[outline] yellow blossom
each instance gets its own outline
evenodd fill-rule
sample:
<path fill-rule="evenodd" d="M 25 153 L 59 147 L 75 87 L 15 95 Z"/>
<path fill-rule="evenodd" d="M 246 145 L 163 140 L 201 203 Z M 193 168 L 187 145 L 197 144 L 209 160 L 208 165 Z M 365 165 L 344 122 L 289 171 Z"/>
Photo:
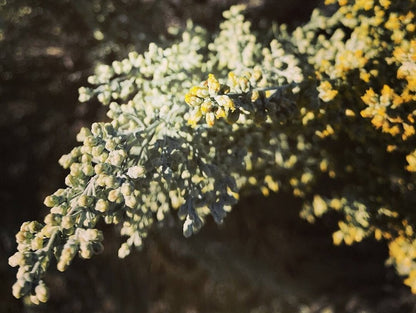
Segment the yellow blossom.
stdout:
<path fill-rule="evenodd" d="M 346 109 L 345 111 L 345 115 L 349 117 L 353 117 L 355 116 L 355 112 L 350 109 Z"/>
<path fill-rule="evenodd" d="M 380 0 L 380 5 L 384 7 L 386 9 L 388 9 L 390 6 L 391 5 L 391 1 L 389 0 Z"/>
<path fill-rule="evenodd" d="M 189 93 L 201 98 L 204 98 L 208 96 L 208 88 L 204 86 L 194 86 L 190 89 Z"/>
<path fill-rule="evenodd" d="M 266 175 L 264 179 L 264 181 L 267 185 L 268 188 L 274 192 L 277 192 L 279 190 L 279 186 L 278 182 L 273 179 L 272 176 L 268 175 Z"/>
<path fill-rule="evenodd" d="M 315 131 L 315 133 L 318 137 L 323 138 L 327 137 L 333 134 L 334 134 L 334 130 L 331 125 L 327 124 L 325 129 L 322 131 L 318 131 L 320 130 Z"/>
<path fill-rule="evenodd" d="M 395 30 L 399 30 L 400 28 L 400 21 L 398 17 L 397 13 L 391 13 L 386 23 L 385 22 L 385 27 L 390 30 L 394 31 Z"/>
<path fill-rule="evenodd" d="M 380 229 L 376 228 L 374 231 L 374 235 L 375 239 L 379 241 L 380 240 L 383 238 L 382 235 L 382 231 Z"/>
<path fill-rule="evenodd" d="M 209 91 L 210 94 L 217 94 L 220 90 L 220 84 L 213 74 L 209 74 L 208 77 L 207 84 Z"/>
<path fill-rule="evenodd" d="M 373 105 L 377 103 L 377 96 L 373 89 L 370 87 L 371 88 L 367 89 L 365 95 L 361 97 L 361 98 L 365 104 L 369 105 Z"/>
<path fill-rule="evenodd" d="M 392 152 L 396 150 L 397 150 L 397 146 L 395 145 L 389 145 L 386 147 L 386 151 L 388 152 Z"/>
<path fill-rule="evenodd" d="M 414 32 L 416 28 L 416 24 L 413 23 L 411 24 L 406 25 L 406 30 L 409 32 Z"/>
<path fill-rule="evenodd" d="M 356 0 L 355 4 L 354 5 L 354 9 L 357 10 L 363 9 L 367 11 L 373 8 L 374 4 L 374 1 L 372 0 Z"/>
<path fill-rule="evenodd" d="M 228 80 L 231 86 L 235 87 L 236 85 L 237 87 L 238 81 L 234 72 L 229 72 L 228 76 Z"/>
<path fill-rule="evenodd" d="M 371 75 L 367 72 L 363 71 L 360 71 L 360 79 L 367 83 L 371 80 L 370 79 Z"/>
<path fill-rule="evenodd" d="M 225 95 L 219 95 L 221 96 L 216 96 L 215 99 L 217 102 L 219 106 L 223 107 L 226 111 L 230 110 L 233 111 L 235 110 L 235 106 L 234 102 L 229 96 Z"/>
<path fill-rule="evenodd" d="M 414 269 L 410 271 L 408 278 L 407 277 L 404 281 L 405 284 L 411 288 L 412 293 L 416 294 L 416 270 Z"/>
<path fill-rule="evenodd" d="M 200 98 L 191 93 L 187 93 L 185 96 L 185 101 L 188 105 L 192 106 L 196 106 L 200 105 L 203 101 L 204 100 Z"/>
<path fill-rule="evenodd" d="M 408 166 L 406 166 L 406 170 L 410 172 L 416 172 L 416 149 L 414 152 L 406 156 L 406 161 L 408 162 Z"/>
<path fill-rule="evenodd" d="M 205 114 L 212 111 L 212 110 L 214 106 L 213 107 L 213 102 L 209 100 L 204 101 L 201 105 L 201 112 Z"/>
<path fill-rule="evenodd" d="M 212 112 L 210 112 L 206 114 L 205 118 L 208 126 L 211 127 L 214 125 L 215 121 L 215 114 Z"/>
<path fill-rule="evenodd" d="M 192 127 L 196 127 L 196 125 L 202 117 L 202 113 L 200 109 L 198 108 L 197 108 L 192 111 L 191 111 L 189 115 L 190 115 L 187 122 L 188 122 L 188 126 L 189 125 Z"/>
<path fill-rule="evenodd" d="M 407 139 L 415 134 L 415 130 L 414 126 L 410 125 L 406 123 L 402 123 L 402 124 L 404 131 L 402 135 L 402 139 L 404 140 L 408 140 Z"/>
<path fill-rule="evenodd" d="M 338 92 L 337 90 L 332 89 L 332 86 L 330 82 L 328 81 L 323 81 L 318 87 L 319 94 L 319 98 L 323 100 L 324 102 L 328 102 L 334 99 Z"/>
<path fill-rule="evenodd" d="M 227 116 L 225 110 L 221 107 L 219 107 L 215 113 L 215 115 L 216 119 L 223 118 Z"/>
<path fill-rule="evenodd" d="M 314 213 L 317 217 L 321 216 L 326 212 L 328 208 L 326 203 L 319 195 L 315 195 L 313 201 L 313 205 Z"/>

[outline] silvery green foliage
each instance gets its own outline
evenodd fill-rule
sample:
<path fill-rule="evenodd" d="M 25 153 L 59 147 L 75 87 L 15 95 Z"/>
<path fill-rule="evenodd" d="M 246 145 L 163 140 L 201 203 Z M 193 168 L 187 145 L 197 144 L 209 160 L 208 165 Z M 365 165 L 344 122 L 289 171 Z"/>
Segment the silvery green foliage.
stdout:
<path fill-rule="evenodd" d="M 120 234 L 126 238 L 117 255 L 122 258 L 128 255 L 132 247 L 140 247 L 150 228 L 155 222 L 162 222 L 175 210 L 183 221 L 183 234 L 189 236 L 200 229 L 207 215 L 211 215 L 217 223 L 221 223 L 226 214 L 237 201 L 241 188 L 249 184 L 277 191 L 276 170 L 282 171 L 296 167 L 297 159 L 310 150 L 301 135 L 290 140 L 270 118 L 263 129 L 243 115 L 233 126 L 221 120 L 214 129 L 202 124 L 191 127 L 187 121 L 191 110 L 184 100 L 185 93 L 210 73 L 225 77 L 230 70 L 240 75 L 256 64 L 270 77 L 262 82 L 265 87 L 300 81 L 302 74 L 294 57 L 284 51 L 277 38 L 272 39 L 269 46 L 262 48 L 250 30 L 250 24 L 241 16 L 242 6 L 237 6 L 224 13 L 226 20 L 221 27 L 221 31 L 212 41 L 203 29 L 189 24 L 180 41 L 164 49 L 152 43 L 143 55 L 132 52 L 126 59 L 97 67 L 95 74 L 87 79 L 92 87 L 80 87 L 79 101 L 83 102 L 95 97 L 110 109 L 107 114 L 111 122 L 94 123 L 89 130 L 83 127 L 76 138 L 81 144 L 59 160 L 60 164 L 70 171 L 65 181 L 67 187 L 59 190 L 44 200 L 50 211 L 43 223 L 25 222 L 17 235 L 18 252 L 9 259 L 11 266 L 19 266 L 16 283 L 13 287 L 13 295 L 18 298 L 28 296 L 33 303 L 47 302 L 48 293 L 42 279 L 52 259 L 56 257 L 58 270 L 64 271 L 76 254 L 86 259 L 102 250 L 102 233 L 95 227 L 99 220 L 120 226 Z M 289 85 L 279 91 L 278 100 L 293 101 L 296 92 Z M 294 105 L 285 115 L 296 114 Z M 262 121 L 266 120 L 265 112 L 257 112 L 263 115 Z M 284 113 L 278 118 L 284 123 Z"/>
<path fill-rule="evenodd" d="M 414 202 L 408 201 L 412 177 L 403 172 L 404 156 L 415 149 L 412 144 L 402 145 L 406 153 L 396 158 L 387 150 L 396 147 L 368 121 L 362 96 L 370 86 L 381 85 L 374 73 L 393 72 L 400 66 L 385 60 L 386 51 L 373 47 L 369 35 L 378 34 L 378 26 L 356 30 L 349 17 L 348 9 L 342 8 L 329 18 L 316 11 L 308 24 L 289 34 L 283 25 L 266 34 L 254 34 L 242 14 L 245 6 L 235 6 L 226 12 L 218 34 L 211 36 L 202 29 L 189 23 L 178 42 L 162 47 L 152 43 L 144 54 L 130 53 L 126 59 L 97 67 L 95 75 L 88 78 L 90 86 L 80 88 L 79 101 L 84 102 L 96 97 L 108 110 L 109 122 L 95 123 L 88 129 L 83 127 L 77 137 L 80 145 L 59 160 L 60 164 L 70 171 L 65 181 L 67 187 L 46 198 L 44 204 L 51 208 L 43 223 L 25 222 L 17 236 L 18 252 L 9 259 L 10 266 L 20 266 L 12 293 L 17 297 L 28 296 L 33 303 L 46 302 L 49 293 L 42 279 L 54 257 L 59 271 L 65 271 L 76 254 L 86 259 L 102 250 L 103 235 L 96 227 L 99 220 L 116 225 L 125 240 L 118 252 L 120 258 L 127 256 L 133 247 L 140 247 L 150 228 L 156 223 L 163 223 L 171 216 L 180 216 L 186 238 L 198 231 L 210 215 L 219 224 L 243 192 L 269 193 L 285 189 L 302 198 L 304 204 L 301 216 L 311 222 L 331 209 L 339 212 L 344 218 L 333 235 L 334 243 L 352 243 L 374 234 L 377 239 L 390 237 L 397 225 L 405 225 L 394 208 L 402 208 L 407 215 Z M 368 15 L 368 7 L 363 12 L 358 1 L 356 21 Z M 366 45 L 361 46 L 357 36 L 365 38 Z M 369 72 L 361 64 L 372 64 Z M 386 176 L 386 168 L 395 174 Z M 397 136 L 393 144 L 401 145 Z M 381 9 L 375 6 L 375 15 Z"/>
<path fill-rule="evenodd" d="M 416 112 L 414 108 L 416 84 L 414 78 L 416 42 L 414 38 L 414 1 L 393 2 L 382 0 L 376 2 L 354 1 L 338 1 L 339 9 L 329 18 L 316 10 L 308 23 L 289 34 L 284 25 L 267 34 L 254 34 L 242 15 L 243 6 L 235 6 L 225 13 L 218 35 L 209 36 L 204 30 L 189 23 L 179 42 L 163 48 L 152 43 L 144 54 L 130 53 L 127 59 L 98 67 L 95 74 L 89 78 L 90 87 L 80 88 L 79 101 L 87 101 L 94 97 L 108 107 L 109 123 L 93 123 L 91 129 L 83 128 L 77 138 L 82 144 L 60 159 L 60 164 L 71 171 L 65 180 L 66 186 L 44 200 L 50 211 L 43 223 L 25 222 L 17 236 L 18 252 L 8 259 L 11 266 L 20 266 L 12 293 L 17 297 L 28 296 L 33 303 L 45 302 L 49 292 L 42 279 L 52 260 L 56 257 L 58 270 L 64 271 L 77 253 L 85 259 L 102 250 L 103 235 L 96 227 L 99 220 L 116 225 L 125 240 L 119 250 L 119 257 L 127 257 L 132 247 L 140 247 L 153 223 L 163 223 L 173 213 L 183 220 L 183 232 L 186 237 L 199 230 L 210 215 L 219 224 L 244 191 L 260 191 L 265 195 L 282 188 L 304 199 L 301 216 L 311 222 L 333 209 L 343 217 L 333 235 L 334 244 L 358 242 L 369 236 L 389 241 L 390 259 L 400 273 L 409 276 L 405 282 L 416 292 L 416 273 L 414 259 L 414 174 L 416 167 L 414 143 Z"/>

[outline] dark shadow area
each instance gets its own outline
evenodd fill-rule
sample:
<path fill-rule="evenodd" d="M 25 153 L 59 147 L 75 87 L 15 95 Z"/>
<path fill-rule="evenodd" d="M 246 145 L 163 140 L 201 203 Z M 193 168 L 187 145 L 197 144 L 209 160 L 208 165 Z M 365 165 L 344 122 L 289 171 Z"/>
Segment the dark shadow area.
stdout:
<path fill-rule="evenodd" d="M 172 312 L 277 312 L 281 313 L 304 312 L 359 312 L 392 313 L 414 312 L 415 300 L 393 270 L 384 266 L 387 250 L 384 244 L 369 240 L 350 247 L 334 247 L 329 235 L 334 229 L 335 220 L 330 217 L 314 225 L 309 224 L 298 218 L 300 202 L 289 195 L 281 194 L 266 198 L 252 197 L 244 199 L 229 215 L 220 228 L 211 219 L 200 233 L 186 240 L 182 236 L 180 226 L 169 226 L 153 230 L 146 242 L 144 249 L 122 260 L 116 258 L 118 243 L 112 229 L 106 229 L 105 252 L 90 261 L 77 259 L 71 267 L 63 274 L 56 271 L 49 275 L 47 281 L 51 288 L 51 299 L 47 305 L 33 308 L 30 312 Z"/>

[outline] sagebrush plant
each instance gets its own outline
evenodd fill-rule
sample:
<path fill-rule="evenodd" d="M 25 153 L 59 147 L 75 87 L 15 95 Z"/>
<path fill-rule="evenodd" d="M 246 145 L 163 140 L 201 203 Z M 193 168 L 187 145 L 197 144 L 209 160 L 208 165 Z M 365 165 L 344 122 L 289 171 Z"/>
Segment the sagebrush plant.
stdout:
<path fill-rule="evenodd" d="M 285 26 L 274 27 L 267 33 L 255 34 L 243 15 L 244 5 L 233 6 L 226 12 L 218 34 L 212 35 L 190 22 L 177 42 L 164 48 L 152 43 L 144 54 L 130 53 L 127 59 L 98 67 L 88 81 L 92 86 L 80 88 L 79 100 L 84 103 L 94 97 L 108 107 L 109 122 L 94 123 L 90 129 L 82 128 L 76 139 L 82 144 L 60 159 L 60 164 L 71 171 L 65 179 L 66 187 L 47 197 L 44 203 L 51 210 L 42 222 L 24 222 L 17 236 L 18 250 L 9 260 L 10 266 L 20 266 L 12 292 L 16 298 L 27 297 L 32 303 L 47 302 L 49 292 L 42 279 L 55 258 L 58 270 L 65 271 L 76 254 L 88 259 L 102 250 L 103 233 L 95 227 L 100 220 L 116 225 L 126 240 L 117 252 L 120 258 L 127 256 L 133 247 L 140 247 L 153 223 L 161 223 L 173 213 L 183 220 L 183 232 L 186 237 L 198 231 L 209 215 L 219 224 L 243 192 L 261 192 L 266 196 L 271 192 L 286 190 L 303 199 L 302 217 L 311 222 L 331 210 L 337 211 L 340 218 L 338 230 L 333 233 L 334 244 L 352 244 L 370 236 L 387 242 L 390 253 L 389 261 L 416 294 L 415 176 L 416 168 L 415 124 L 416 78 L 415 1 L 363 0 L 327 0 L 325 12 L 315 10 L 307 24 L 290 33 Z"/>

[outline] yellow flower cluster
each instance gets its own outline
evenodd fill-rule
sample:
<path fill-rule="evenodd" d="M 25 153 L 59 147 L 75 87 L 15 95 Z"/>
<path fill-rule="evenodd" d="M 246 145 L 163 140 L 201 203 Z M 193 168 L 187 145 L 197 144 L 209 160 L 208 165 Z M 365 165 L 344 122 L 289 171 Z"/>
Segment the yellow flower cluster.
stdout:
<path fill-rule="evenodd" d="M 365 107 L 358 104 L 359 110 L 352 106 L 345 108 L 346 112 L 360 112 L 361 118 L 370 119 L 375 128 L 389 134 L 395 139 L 407 140 L 416 134 L 415 124 L 416 110 L 412 109 L 412 104 L 416 99 L 416 41 L 414 37 L 416 26 L 415 14 L 411 4 L 400 5 L 389 0 L 325 0 L 326 5 L 338 4 L 340 7 L 333 17 L 328 19 L 326 27 L 339 21 L 351 29 L 352 33 L 347 37 L 344 30 L 338 29 L 328 38 L 322 35 L 318 39 L 322 46 L 312 57 L 313 61 L 316 66 L 316 74 L 321 83 L 318 88 L 319 96 L 324 102 L 335 101 L 338 90 L 343 84 L 338 82 L 335 89 L 328 80 L 350 83 L 350 87 L 357 91 L 363 88 L 361 99 Z M 387 151 L 393 151 L 397 145 L 396 141 L 388 146 Z M 381 70 L 384 76 L 380 78 Z"/>
<path fill-rule="evenodd" d="M 188 115 L 188 124 L 195 128 L 202 117 L 205 117 L 206 124 L 210 127 L 214 125 L 216 120 L 224 118 L 231 124 L 235 123 L 238 119 L 241 113 L 250 114 L 250 108 L 235 104 L 247 101 L 253 103 L 259 99 L 261 93 L 267 97 L 271 95 L 271 90 L 262 91 L 257 89 L 257 84 L 261 81 L 263 76 L 261 70 L 255 67 L 252 71 L 244 71 L 241 75 L 237 75 L 233 72 L 229 72 L 226 84 L 221 84 L 213 74 L 208 74 L 208 79 L 197 86 L 193 86 L 185 96 L 185 102 L 193 108 Z"/>
<path fill-rule="evenodd" d="M 356 0 L 353 7 L 355 11 L 362 9 L 367 11 L 371 10 L 374 6 L 374 0 Z M 339 6 L 345 6 L 352 1 L 346 0 L 325 0 L 325 4 L 328 5 L 338 3 Z M 389 0 L 380 0 L 379 2 L 381 6 L 386 9 L 391 5 L 391 1 Z"/>
<path fill-rule="evenodd" d="M 406 161 L 407 159 L 408 164 L 406 168 L 407 171 L 412 172 L 416 172 L 416 150 L 414 150 L 414 151 L 406 156 Z"/>
<path fill-rule="evenodd" d="M 325 102 L 329 102 L 329 101 L 333 100 L 338 93 L 338 91 L 333 89 L 333 88 L 330 82 L 328 81 L 323 81 L 319 86 L 317 89 L 318 89 L 319 93 L 319 98 Z"/>
<path fill-rule="evenodd" d="M 200 86 L 193 86 L 185 96 L 185 102 L 194 109 L 189 113 L 188 120 L 188 124 L 194 127 L 204 115 L 207 125 L 211 127 L 214 125 L 216 119 L 231 117 L 236 110 L 234 102 L 227 94 L 229 93 L 230 89 L 227 85 L 220 84 L 219 82 L 213 74 L 209 74 L 207 81 L 202 82 Z"/>
<path fill-rule="evenodd" d="M 348 224 L 344 222 L 340 221 L 338 224 L 339 228 L 339 230 L 333 233 L 333 242 L 335 245 L 339 245 L 343 242 L 348 245 L 352 245 L 354 242 L 358 242 L 362 241 L 365 236 L 366 238 L 366 234 L 363 228 L 357 227 L 353 225 Z"/>
<path fill-rule="evenodd" d="M 403 117 L 400 108 L 416 101 L 416 40 L 407 38 L 413 38 L 416 26 L 414 13 L 410 11 L 405 14 L 399 14 L 394 12 L 382 11 L 390 6 L 390 1 L 380 1 L 380 5 L 384 8 L 377 7 L 375 10 L 379 16 L 383 16 L 385 21 L 384 26 L 386 30 L 390 32 L 391 42 L 382 41 L 380 36 L 372 31 L 370 35 L 376 38 L 380 45 L 390 51 L 388 56 L 383 60 L 387 66 L 393 65 L 392 71 L 396 71 L 396 77 L 399 81 L 394 85 L 397 89 L 385 84 L 378 95 L 372 88 L 368 88 L 362 98 L 367 107 L 361 111 L 361 116 L 365 118 L 371 118 L 371 122 L 376 128 L 392 135 L 392 136 L 401 135 L 402 140 L 406 140 L 415 134 L 414 122 L 415 123 L 416 110 L 408 112 Z M 367 81 L 367 79 L 362 76 L 363 81 Z M 404 80 L 405 84 L 400 82 Z"/>
<path fill-rule="evenodd" d="M 392 41 L 396 44 L 400 44 L 405 38 L 408 33 L 413 33 L 415 30 L 415 22 L 414 17 L 415 17 L 413 12 L 409 12 L 405 15 L 399 15 L 395 13 L 391 13 L 385 25 L 386 29 L 390 30 L 392 32 L 391 37 Z"/>
<path fill-rule="evenodd" d="M 399 65 L 397 72 L 397 79 L 403 79 L 407 81 L 407 85 L 404 89 L 402 96 L 404 99 L 404 101 L 416 100 L 415 91 L 416 93 L 416 39 L 412 40 L 403 42 L 401 45 L 396 47 L 393 53 L 393 58 Z"/>
<path fill-rule="evenodd" d="M 403 140 L 407 140 L 411 136 L 415 135 L 414 120 L 414 114 L 408 114 L 405 120 L 399 116 L 392 116 L 391 112 L 398 108 L 403 102 L 403 97 L 394 92 L 394 91 L 389 85 L 384 85 L 380 94 L 375 93 L 375 91 L 370 87 L 361 98 L 363 102 L 368 106 L 360 112 L 361 116 L 365 118 L 371 118 L 371 123 L 378 129 L 380 128 L 383 132 L 391 134 L 393 136 L 400 134 Z"/>
<path fill-rule="evenodd" d="M 408 285 L 411 289 L 412 293 L 416 293 L 416 241 L 414 238 L 414 232 L 412 227 L 408 225 L 407 221 L 403 221 L 404 231 L 401 231 L 398 236 L 389 242 L 389 254 L 390 256 L 387 263 L 395 266 L 399 274 L 405 276 L 404 284 Z"/>

